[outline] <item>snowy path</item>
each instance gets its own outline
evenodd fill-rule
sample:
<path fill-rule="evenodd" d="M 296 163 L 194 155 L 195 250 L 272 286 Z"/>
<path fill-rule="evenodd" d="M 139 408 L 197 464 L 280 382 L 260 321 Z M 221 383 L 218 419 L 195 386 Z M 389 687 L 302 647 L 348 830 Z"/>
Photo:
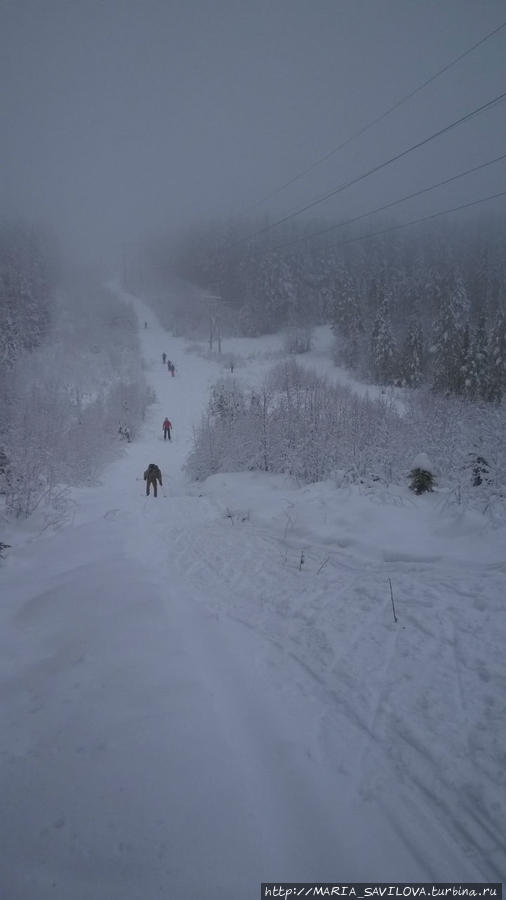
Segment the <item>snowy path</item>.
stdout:
<path fill-rule="evenodd" d="M 181 469 L 217 366 L 184 353 L 182 340 L 168 338 L 157 326 L 151 311 L 135 300 L 140 320 L 150 324 L 141 334 L 148 378 L 158 394 L 142 435 L 105 474 L 100 488 L 77 491 L 74 525 L 14 550 L 1 571 L 0 644 L 1 729 L 0 896 L 13 900 L 110 900 L 257 897 L 261 880 L 499 880 L 504 867 L 504 777 L 499 694 L 490 683 L 504 684 L 502 607 L 505 573 L 491 557 L 467 572 L 449 558 L 438 569 L 427 556 L 373 559 L 341 514 L 341 545 L 313 537 L 308 547 L 309 523 L 328 511 L 317 485 L 306 492 L 255 475 L 215 477 L 203 486 L 186 486 Z M 393 626 L 387 598 L 378 603 L 378 579 L 393 573 L 404 624 Z M 145 497 L 142 474 L 149 461 L 160 464 L 165 484 L 157 499 Z M 164 443 L 160 426 L 166 414 L 174 424 L 174 442 Z M 160 362 L 163 350 L 177 363 L 177 378 L 171 378 Z M 297 568 L 301 545 L 306 547 L 306 570 Z M 460 615 L 466 603 L 475 619 Z"/>

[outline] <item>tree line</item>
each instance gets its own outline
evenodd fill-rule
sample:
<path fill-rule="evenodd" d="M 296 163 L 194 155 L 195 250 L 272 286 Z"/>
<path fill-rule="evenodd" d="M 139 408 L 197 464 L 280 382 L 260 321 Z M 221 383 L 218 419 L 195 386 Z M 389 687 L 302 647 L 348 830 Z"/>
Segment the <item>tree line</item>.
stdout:
<path fill-rule="evenodd" d="M 48 521 L 59 519 L 68 511 L 68 488 L 72 485 L 95 483 L 105 463 L 112 459 L 124 437 L 133 438 L 151 398 L 142 369 L 135 311 L 87 273 L 66 270 L 58 263 L 54 246 L 37 229 L 11 225 L 0 228 L 0 322 L 1 326 L 0 387 L 0 496 L 3 508 L 11 515 L 27 517 L 40 507 Z"/>
<path fill-rule="evenodd" d="M 501 406 L 482 402 L 469 403 L 464 398 L 440 394 L 424 389 L 407 393 L 401 403 L 387 392 L 378 397 L 360 396 L 346 386 L 334 383 L 293 359 L 274 365 L 259 388 L 245 389 L 235 377 L 222 378 L 212 387 L 207 408 L 194 432 L 194 444 L 185 466 L 191 479 L 202 480 L 215 473 L 254 470 L 287 474 L 303 484 L 332 479 L 339 486 L 356 484 L 378 492 L 389 487 L 389 498 L 396 497 L 392 485 L 406 485 L 422 449 L 430 472 L 444 489 L 442 494 L 449 503 L 472 505 L 494 516 L 503 516 L 506 487 L 506 420 Z"/>
<path fill-rule="evenodd" d="M 286 328 L 305 330 L 319 324 L 331 324 L 335 337 L 335 360 L 369 381 L 412 388 L 426 383 L 436 390 L 474 400 L 499 401 L 506 390 L 506 216 L 498 214 L 477 216 L 456 224 L 440 222 L 368 237 L 350 228 L 340 231 L 333 244 L 328 239 L 307 239 L 322 223 L 301 226 L 295 223 L 259 234 L 249 241 L 246 236 L 262 229 L 263 222 L 240 222 L 191 228 L 177 243 L 159 242 L 143 248 L 141 271 L 157 284 L 158 295 L 175 274 L 221 297 L 228 327 L 241 335 L 260 335 Z M 135 288 L 135 264 L 129 282 Z"/>

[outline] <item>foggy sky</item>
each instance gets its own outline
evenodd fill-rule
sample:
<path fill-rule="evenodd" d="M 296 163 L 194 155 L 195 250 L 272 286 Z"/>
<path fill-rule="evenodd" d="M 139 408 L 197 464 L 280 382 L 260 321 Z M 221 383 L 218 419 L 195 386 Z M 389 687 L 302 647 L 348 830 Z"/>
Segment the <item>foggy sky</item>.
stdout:
<path fill-rule="evenodd" d="M 505 0 L 0 0 L 1 215 L 47 219 L 72 251 L 102 257 L 162 226 L 174 229 L 216 215 L 236 215 L 319 158 L 506 19 Z M 506 90 L 506 29 L 358 140 L 254 212 L 276 217 L 369 168 Z M 353 215 L 506 152 L 506 104 L 500 105 L 313 211 L 312 216 Z M 399 219 L 453 205 L 506 188 L 506 165 L 502 163 L 398 211 Z"/>

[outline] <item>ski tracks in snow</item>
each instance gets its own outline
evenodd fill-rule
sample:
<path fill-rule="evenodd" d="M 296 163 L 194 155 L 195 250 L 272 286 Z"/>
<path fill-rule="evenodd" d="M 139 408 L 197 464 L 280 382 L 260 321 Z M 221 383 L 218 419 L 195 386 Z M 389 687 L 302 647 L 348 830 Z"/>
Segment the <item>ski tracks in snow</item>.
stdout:
<path fill-rule="evenodd" d="M 323 494 L 277 490 L 273 511 L 237 501 L 228 505 L 220 485 L 186 485 L 182 470 L 195 425 L 206 403 L 214 364 L 183 354 L 183 340 L 170 339 L 141 301 L 132 299 L 140 317 L 147 376 L 158 394 L 141 436 L 128 447 L 99 492 L 80 492 L 80 524 L 44 546 L 52 577 L 46 591 L 27 594 L 3 661 L 8 674 L 17 652 L 33 660 L 7 686 L 17 740 L 55 780 L 60 759 L 71 759 L 70 773 L 88 757 L 99 770 L 90 778 L 90 818 L 80 844 L 100 862 L 94 896 L 134 898 L 137 885 L 151 885 L 142 895 L 152 900 L 170 881 L 174 897 L 198 896 L 203 877 L 210 897 L 221 896 L 228 865 L 228 895 L 255 896 L 259 881 L 282 877 L 291 880 L 383 880 L 499 880 L 506 831 L 504 706 L 498 688 L 504 687 L 504 570 L 499 566 L 461 568 L 434 554 L 370 554 L 358 531 L 347 534 L 348 515 L 332 508 L 329 527 Z M 48 715 L 34 748 L 16 703 L 27 689 L 34 716 Z M 145 497 L 142 471 L 151 460 L 161 466 L 164 484 L 157 499 Z M 68 862 L 86 882 L 88 864 L 71 836 Z M 306 523 L 307 499 L 324 519 L 319 538 Z M 78 697 L 94 730 L 110 737 L 91 739 L 75 704 Z M 174 422 L 174 442 L 163 442 L 159 434 L 165 414 Z M 160 360 L 164 351 L 177 361 L 177 376 L 169 380 Z M 70 710 L 67 733 L 58 724 L 57 747 L 52 738 L 60 707 Z M 32 772 L 29 758 L 12 762 L 20 782 Z M 51 841 L 68 836 L 56 806 Z M 105 880 L 108 851 L 114 855 L 118 885 Z M 109 597 L 100 597 L 101 574 L 112 579 Z M 398 622 L 393 621 L 388 578 L 392 578 Z M 93 823 L 98 810 L 104 823 L 95 841 Z M 29 839 L 38 854 L 42 845 L 32 828 Z M 16 778 L 8 797 L 15 810 Z M 102 779 L 111 781 L 104 801 Z M 33 553 L 33 584 L 39 558 Z M 76 899 L 90 895 L 87 883 Z"/>
<path fill-rule="evenodd" d="M 437 821 L 447 861 L 446 876 L 462 854 L 469 860 L 469 869 L 498 877 L 498 861 L 505 852 L 501 836 L 504 832 L 503 782 L 504 756 L 498 740 L 498 703 L 490 693 L 477 697 L 476 687 L 485 688 L 492 677 L 488 660 L 496 658 L 500 647 L 481 644 L 491 632 L 486 606 L 479 596 L 484 573 L 479 573 L 474 581 L 450 566 L 446 571 L 435 565 L 379 564 L 361 573 L 347 563 L 325 567 L 322 586 L 315 566 L 322 553 L 315 548 L 312 572 L 298 568 L 295 551 L 287 558 L 283 536 L 274 536 L 250 521 L 232 523 L 217 516 L 206 525 L 180 532 L 174 562 L 205 595 L 215 612 L 240 619 L 300 666 L 299 689 L 331 699 L 320 723 L 320 751 L 338 773 L 347 777 L 346 796 L 381 807 L 414 857 L 422 839 L 418 830 L 403 826 L 406 810 L 413 805 L 430 820 Z M 474 633 L 463 634 L 463 603 L 477 605 Z M 398 623 L 393 622 L 387 575 L 394 583 Z M 475 722 L 477 700 L 484 719 Z M 497 579 L 497 591 L 502 576 L 492 572 L 488 577 Z"/>
<path fill-rule="evenodd" d="M 469 870 L 495 879 L 506 822 L 504 783 L 504 713 L 496 689 L 505 681 L 499 636 L 505 633 L 503 608 L 499 599 L 504 595 L 504 570 L 499 566 L 462 568 L 437 554 L 389 552 L 381 559 L 367 558 L 356 539 L 340 531 L 332 545 L 312 540 L 291 496 L 283 499 L 287 512 L 274 520 L 218 504 L 203 486 L 196 491 L 183 489 L 177 468 L 185 459 L 178 453 L 170 471 L 169 510 L 144 508 L 152 526 L 150 539 L 157 558 L 165 558 L 169 575 L 217 617 L 241 623 L 272 648 L 268 665 L 281 681 L 289 666 L 294 688 L 304 699 L 319 698 L 323 704 L 311 752 L 346 783 L 347 803 L 380 807 L 415 859 L 424 843 L 418 828 L 406 825 L 412 810 L 434 821 L 442 849 L 432 846 L 432 860 L 449 860 L 441 869 L 435 861 L 432 872 L 450 880 L 457 870 L 450 861 L 470 860 Z M 387 577 L 392 577 L 398 621 L 393 621 Z M 180 443 L 190 446 L 190 421 Z M 429 859 L 421 855 L 426 873 L 430 870 Z"/>

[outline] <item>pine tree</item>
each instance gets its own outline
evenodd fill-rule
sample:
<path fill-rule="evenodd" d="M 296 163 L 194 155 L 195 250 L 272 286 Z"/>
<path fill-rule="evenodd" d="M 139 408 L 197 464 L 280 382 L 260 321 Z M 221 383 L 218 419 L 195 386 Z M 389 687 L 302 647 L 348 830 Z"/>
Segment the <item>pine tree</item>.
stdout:
<path fill-rule="evenodd" d="M 418 495 L 427 492 L 432 492 L 434 485 L 434 477 L 430 471 L 417 467 L 410 472 L 411 483 L 408 487 Z"/>
<path fill-rule="evenodd" d="M 263 333 L 273 332 L 286 324 L 289 310 L 295 299 L 295 289 L 288 263 L 279 254 L 272 250 L 266 250 L 260 263 L 257 277 L 258 291 L 258 302 L 262 311 L 261 321 Z"/>
<path fill-rule="evenodd" d="M 40 344 L 48 328 L 50 311 L 51 273 L 51 266 L 49 258 L 49 249 L 45 250 L 40 236 L 32 229 L 4 225 L 0 230 L 0 365 L 12 366 L 23 350 L 31 350 Z"/>
<path fill-rule="evenodd" d="M 490 468 L 489 464 L 485 458 L 479 455 L 475 456 L 472 455 L 470 460 L 471 466 L 472 485 L 475 487 L 481 486 L 484 481 L 487 485 L 491 483 Z"/>
<path fill-rule="evenodd" d="M 461 273 L 458 270 L 454 275 L 454 283 L 451 296 L 451 300 L 455 313 L 458 326 L 462 328 L 467 320 L 468 322 L 470 311 L 470 302 L 467 290 Z"/>
<path fill-rule="evenodd" d="M 214 385 L 211 390 L 211 394 L 209 402 L 209 413 L 224 422 L 231 423 L 243 414 L 245 406 L 244 396 L 233 379 L 229 378 Z"/>
<path fill-rule="evenodd" d="M 488 399 L 496 402 L 500 401 L 506 388 L 506 315 L 501 308 L 497 315 L 490 337 L 488 361 L 488 375 L 487 379 L 488 387 Z"/>
<path fill-rule="evenodd" d="M 485 400 L 489 400 L 491 391 L 490 381 L 489 346 L 488 348 L 489 340 L 486 327 L 486 319 L 483 313 L 479 316 L 478 323 L 474 337 L 474 354 L 476 370 L 477 388 L 476 395 Z"/>
<path fill-rule="evenodd" d="M 433 375 L 433 387 L 437 390 L 453 393 L 462 393 L 465 379 L 464 368 L 468 352 L 465 328 L 465 315 L 468 308 L 467 295 L 459 282 L 456 287 L 443 296 L 440 314 L 435 323 L 433 344 L 431 350 L 433 357 L 432 367 Z"/>
<path fill-rule="evenodd" d="M 404 346 L 402 357 L 402 375 L 403 383 L 411 387 L 417 387 L 422 383 L 424 376 L 424 359 L 425 357 L 423 331 L 420 321 L 413 321 L 410 325 Z"/>
<path fill-rule="evenodd" d="M 334 298 L 331 311 L 331 326 L 335 334 L 343 337 L 348 338 L 353 327 L 354 320 L 360 317 L 360 313 L 357 299 L 357 292 L 352 279 L 349 273 L 344 272 L 335 280 L 334 294 Z"/>
<path fill-rule="evenodd" d="M 375 320 L 371 340 L 372 366 L 374 376 L 380 383 L 387 384 L 393 383 L 395 377 L 397 364 L 396 353 L 396 344 L 391 329 L 388 299 L 385 297 L 380 305 Z"/>
<path fill-rule="evenodd" d="M 341 346 L 339 355 L 345 365 L 355 369 L 359 363 L 361 338 L 364 332 L 358 289 L 353 280 L 352 276 L 347 272 L 343 272 L 336 280 L 334 298 L 331 310 L 331 326 Z"/>
<path fill-rule="evenodd" d="M 418 495 L 427 492 L 431 492 L 435 485 L 435 480 L 432 471 L 432 465 L 428 457 L 425 453 L 419 453 L 413 461 L 413 467 L 410 473 L 410 477 L 411 481 L 409 486 L 412 491 Z"/>
<path fill-rule="evenodd" d="M 470 329 L 469 325 L 466 325 L 459 335 L 460 339 L 457 343 L 455 350 L 459 364 L 453 389 L 455 393 L 461 394 L 469 399 L 473 399 L 477 397 L 479 393 L 479 384 L 478 369 L 476 361 L 475 344 Z"/>

